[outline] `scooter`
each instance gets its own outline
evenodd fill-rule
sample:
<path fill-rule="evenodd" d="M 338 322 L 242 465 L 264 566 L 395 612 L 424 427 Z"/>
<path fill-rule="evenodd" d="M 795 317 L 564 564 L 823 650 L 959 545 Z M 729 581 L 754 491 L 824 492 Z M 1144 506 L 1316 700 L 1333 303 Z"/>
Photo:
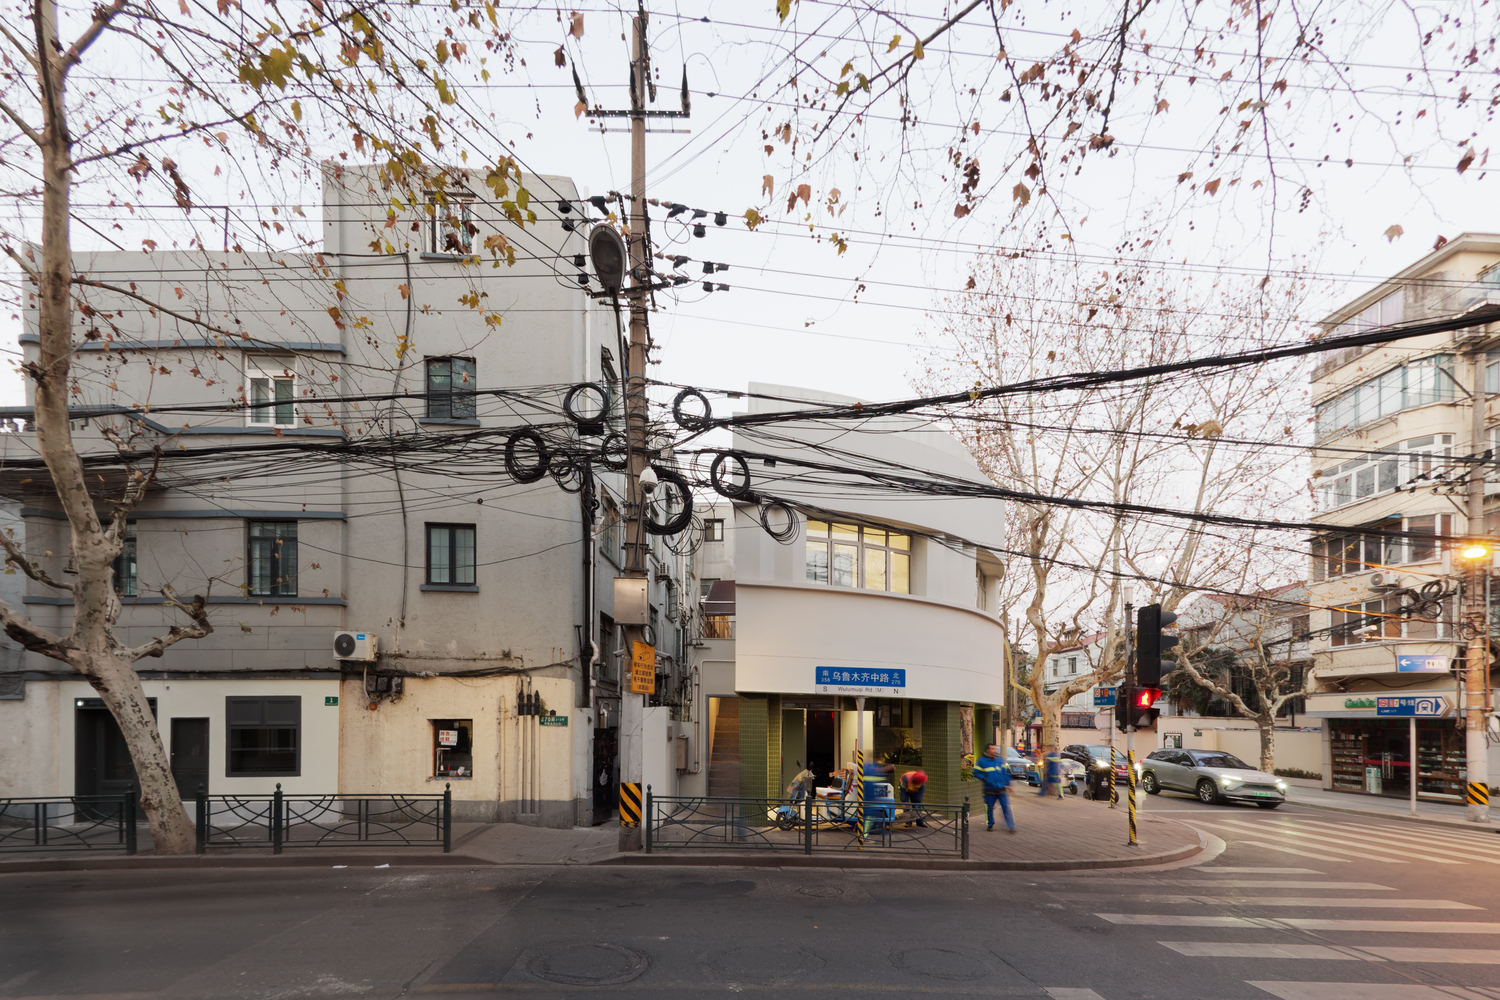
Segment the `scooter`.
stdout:
<path fill-rule="evenodd" d="M 803 768 L 786 788 L 786 794 L 792 804 L 777 806 L 769 811 L 768 817 L 777 828 L 786 831 L 792 830 L 803 824 L 803 811 L 799 806 L 811 792 L 816 776 L 810 769 Z M 797 761 L 798 766 L 801 767 L 801 762 Z"/>

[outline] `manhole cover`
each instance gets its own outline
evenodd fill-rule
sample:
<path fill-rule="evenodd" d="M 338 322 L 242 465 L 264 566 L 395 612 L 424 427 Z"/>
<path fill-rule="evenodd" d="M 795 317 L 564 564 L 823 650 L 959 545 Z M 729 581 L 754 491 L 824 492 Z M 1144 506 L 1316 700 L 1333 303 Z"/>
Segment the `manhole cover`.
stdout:
<path fill-rule="evenodd" d="M 632 981 L 644 973 L 649 966 L 649 958 L 644 953 L 627 947 L 606 943 L 570 943 L 556 945 L 530 958 L 527 963 L 528 970 L 538 978 L 565 985 L 618 985 Z"/>
<path fill-rule="evenodd" d="M 943 948 L 917 948 L 891 954 L 891 961 L 897 968 L 917 976 L 947 980 L 971 980 L 980 978 L 991 971 L 988 964 L 967 954 Z"/>
<path fill-rule="evenodd" d="M 833 885 L 812 885 L 800 887 L 797 891 L 802 894 L 815 897 L 826 898 L 837 897 L 843 895 L 843 888 Z"/>
<path fill-rule="evenodd" d="M 700 960 L 706 971 L 723 981 L 763 985 L 780 985 L 796 981 L 822 968 L 826 963 L 822 958 L 803 948 L 772 945 L 756 946 L 752 945 L 728 950 L 710 958 Z"/>

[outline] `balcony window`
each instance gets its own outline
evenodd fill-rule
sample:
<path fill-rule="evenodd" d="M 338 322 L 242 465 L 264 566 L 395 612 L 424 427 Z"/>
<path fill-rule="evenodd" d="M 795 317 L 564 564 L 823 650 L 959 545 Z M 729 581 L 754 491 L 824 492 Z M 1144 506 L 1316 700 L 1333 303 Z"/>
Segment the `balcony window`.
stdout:
<path fill-rule="evenodd" d="M 474 360 L 470 358 L 444 357 L 427 359 L 426 364 L 426 415 L 428 419 L 473 419 L 476 414 L 476 372 Z"/>
<path fill-rule="evenodd" d="M 1367 527 L 1359 534 L 1325 536 L 1312 541 L 1312 577 L 1315 582 L 1338 577 L 1384 570 L 1393 566 L 1430 562 L 1439 557 L 1438 537 L 1451 534 L 1451 514 L 1435 514 L 1392 519 Z M 1415 537 L 1395 535 L 1399 531 Z"/>
<path fill-rule="evenodd" d="M 247 421 L 251 426 L 280 427 L 294 426 L 296 418 L 295 391 L 295 374 L 288 369 L 275 370 L 251 367 L 246 372 L 248 410 Z"/>
<path fill-rule="evenodd" d="M 852 525 L 808 520 L 807 525 L 806 577 L 808 581 L 836 586 L 910 594 L 910 557 L 911 539 L 909 535 Z"/>
<path fill-rule="evenodd" d="M 1412 361 L 1357 384 L 1316 406 L 1316 435 L 1321 439 L 1410 408 L 1451 401 L 1453 397 L 1453 354 L 1439 354 Z"/>
<path fill-rule="evenodd" d="M 473 220 L 473 200 L 441 195 L 435 193 L 428 196 L 428 232 L 427 249 L 429 253 L 442 254 L 471 255 L 473 251 L 473 242 L 478 229 Z"/>
<path fill-rule="evenodd" d="M 1430 435 L 1393 444 L 1380 452 L 1354 457 L 1339 465 L 1320 471 L 1314 478 L 1320 510 L 1333 510 L 1348 504 L 1390 491 L 1404 488 L 1444 467 L 1452 455 L 1453 435 Z"/>

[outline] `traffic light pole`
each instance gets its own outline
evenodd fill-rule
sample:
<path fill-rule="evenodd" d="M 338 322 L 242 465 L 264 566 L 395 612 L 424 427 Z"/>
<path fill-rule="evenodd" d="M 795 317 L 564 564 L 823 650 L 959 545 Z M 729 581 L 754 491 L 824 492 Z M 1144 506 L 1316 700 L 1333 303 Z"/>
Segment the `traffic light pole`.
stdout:
<path fill-rule="evenodd" d="M 1126 718 L 1127 768 L 1126 782 L 1128 825 L 1128 846 L 1139 846 L 1136 813 L 1138 808 L 1136 790 L 1133 711 L 1127 708 Z M 1133 703 L 1135 684 L 1136 643 L 1131 640 L 1134 618 L 1132 605 L 1127 604 L 1125 617 L 1126 641 L 1126 664 L 1124 689 L 1121 693 L 1129 700 L 1127 704 Z"/>

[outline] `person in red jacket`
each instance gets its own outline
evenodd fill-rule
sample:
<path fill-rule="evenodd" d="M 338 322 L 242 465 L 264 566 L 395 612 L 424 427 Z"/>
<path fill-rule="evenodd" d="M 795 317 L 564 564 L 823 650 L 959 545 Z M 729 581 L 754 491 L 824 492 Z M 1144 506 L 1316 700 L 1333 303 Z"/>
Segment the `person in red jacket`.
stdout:
<path fill-rule="evenodd" d="M 900 802 L 905 803 L 911 803 L 915 806 L 916 820 L 918 826 L 925 827 L 926 825 L 922 818 L 923 814 L 920 805 L 923 799 L 928 776 L 920 769 L 902 774 L 898 782 Z"/>

